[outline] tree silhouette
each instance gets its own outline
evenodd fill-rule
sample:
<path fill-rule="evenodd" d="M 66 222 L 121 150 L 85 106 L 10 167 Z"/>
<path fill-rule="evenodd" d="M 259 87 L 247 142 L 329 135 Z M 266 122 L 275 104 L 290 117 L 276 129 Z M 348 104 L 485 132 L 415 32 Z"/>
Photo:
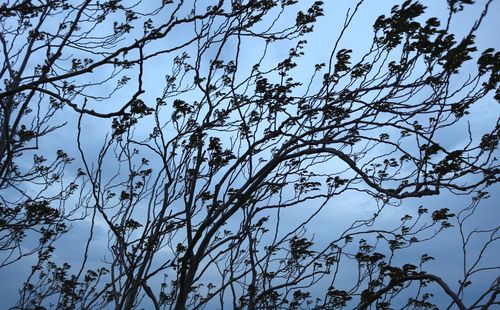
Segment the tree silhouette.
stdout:
<path fill-rule="evenodd" d="M 145 307 L 155 309 L 387 309 L 392 308 L 437 309 L 432 294 L 447 296 L 448 308 L 487 309 L 500 304 L 498 267 L 484 259 L 497 242 L 499 226 L 469 228 L 480 202 L 489 196 L 487 189 L 499 181 L 499 167 L 495 156 L 500 137 L 498 117 L 480 136 L 465 128 L 477 114 L 476 104 L 500 99 L 499 82 L 500 57 L 493 48 L 477 51 L 476 36 L 494 1 L 485 1 L 476 21 L 462 36 L 453 29 L 457 19 L 474 1 L 448 0 L 445 20 L 427 16 L 424 4 L 407 0 L 374 21 L 372 39 L 364 50 L 353 50 L 342 43 L 365 5 L 361 0 L 346 12 L 335 42 L 327 42 L 329 58 L 312 65 L 307 38 L 315 34 L 313 25 L 330 14 L 322 1 L 307 3 L 291 0 L 173 1 L 11 1 L 0 6 L 2 65 L 0 164 L 0 268 L 31 265 L 14 309 L 132 309 Z M 425 269 L 433 252 L 405 262 L 405 250 L 424 244 L 446 230 L 461 240 L 462 268 L 458 286 Z M 341 231 L 318 237 L 316 222 L 325 214 L 334 214 L 341 199 L 353 194 L 377 207 L 375 213 L 363 215 Z M 443 193 L 461 195 L 471 203 L 453 209 L 429 206 L 410 208 L 401 219 L 381 220 L 396 206 Z M 53 151 L 50 138 L 63 131 L 72 142 L 63 150 Z M 85 244 L 67 246 L 62 235 L 85 234 Z M 55 256 L 68 251 L 82 252 L 79 261 L 61 262 Z M 454 130 L 466 132 L 465 143 L 451 145 L 449 137 Z M 480 274 L 496 275 L 490 284 L 471 282 Z M 99 246 L 98 229 L 107 230 L 106 247 Z M 482 292 L 472 299 L 463 297 L 471 287 Z M 289 51 L 282 57 L 272 53 L 285 47 Z"/>

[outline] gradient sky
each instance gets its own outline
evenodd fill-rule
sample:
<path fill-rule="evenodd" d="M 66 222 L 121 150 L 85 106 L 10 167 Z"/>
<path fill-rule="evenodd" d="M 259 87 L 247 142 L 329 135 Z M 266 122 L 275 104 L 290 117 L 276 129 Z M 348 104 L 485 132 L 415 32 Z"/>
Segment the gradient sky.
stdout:
<path fill-rule="evenodd" d="M 308 43 L 304 51 L 306 55 L 299 63 L 300 72 L 307 78 L 314 72 L 314 64 L 327 61 L 332 46 L 339 33 L 347 9 L 355 5 L 355 1 L 343 0 L 325 0 L 325 16 L 319 19 L 314 33 L 307 37 Z M 377 209 L 374 201 L 355 193 L 348 193 L 333 201 L 312 224 L 315 243 L 320 244 L 325 243 L 349 226 L 353 220 L 365 217 L 372 214 Z M 431 241 L 407 250 L 400 257 L 402 262 L 418 262 L 422 253 L 427 251 L 437 259 L 427 265 L 428 270 L 442 276 L 452 287 L 456 284 L 461 272 L 460 247 L 460 240 L 455 229 L 451 229 Z M 381 14 L 389 14 L 392 6 L 403 1 L 367 0 L 362 6 L 359 13 L 342 39 L 340 48 L 349 48 L 353 50 L 353 60 L 365 50 L 371 42 L 373 21 Z M 453 211 L 465 207 L 470 201 L 471 197 L 451 195 L 444 193 L 437 197 L 404 201 L 401 207 L 388 209 L 381 218 L 379 223 L 389 225 L 422 204 L 430 209 L 447 207 Z M 0 270 L 0 308 L 3 309 L 14 304 L 17 299 L 17 291 L 29 270 L 29 266 L 35 261 L 30 258 Z M 74 222 L 73 230 L 58 241 L 58 249 L 54 257 L 55 261 L 79 262 L 88 229 L 88 222 Z M 78 157 L 75 148 L 75 135 L 76 115 L 68 109 L 57 116 L 59 121 L 67 121 L 68 125 L 44 141 L 41 152 L 65 149 L 72 157 Z M 163 57 L 159 57 L 146 64 L 145 89 L 144 101 L 154 100 L 163 89 L 164 74 L 168 71 L 174 55 Z M 500 39 L 498 35 L 499 23 L 500 1 L 495 1 L 477 36 L 477 44 L 479 52 L 488 47 L 500 48 Z M 470 229 L 477 227 L 492 227 L 500 223 L 500 213 L 497 206 L 500 196 L 499 186 L 490 187 L 491 198 L 482 202 L 477 213 L 469 224 Z M 500 114 L 500 107 L 490 99 L 476 105 L 471 112 L 470 124 L 474 134 L 477 138 L 493 124 Z M 84 122 L 85 129 L 84 146 L 85 150 L 91 153 L 97 151 L 103 140 L 105 132 L 110 126 L 110 120 L 101 120 L 86 118 Z M 486 0 L 478 0 L 476 4 L 458 15 L 452 26 L 458 34 L 467 32 L 475 19 L 481 11 Z M 107 231 L 104 225 L 98 226 L 92 247 L 94 254 L 89 262 L 89 267 L 100 265 L 102 257 L 100 249 L 106 249 Z M 295 46 L 294 42 L 284 42 L 273 46 L 268 55 L 267 64 L 274 64 L 287 55 L 290 48 Z M 466 126 L 442 135 L 441 140 L 446 145 L 458 147 L 465 142 Z M 435 16 L 446 19 L 446 1 L 427 0 L 421 2 L 429 6 L 426 16 Z M 480 275 L 469 291 L 471 295 L 478 294 L 482 286 L 498 274 Z M 257 45 L 246 48 L 241 66 L 250 69 L 255 61 L 252 49 L 263 48 Z M 298 220 L 302 220 L 309 210 L 298 208 L 290 210 L 287 226 Z M 496 245 L 484 260 L 491 265 L 495 260 L 495 254 L 500 255 L 500 248 Z M 444 306 L 449 299 L 436 290 L 435 301 Z M 171 38 L 173 43 L 183 38 L 183 31 L 189 33 L 192 29 L 183 29 Z M 116 101 L 126 97 L 126 93 L 134 90 L 124 88 L 117 94 Z M 300 0 L 300 7 L 307 8 L 313 1 Z M 355 271 L 346 268 L 343 272 L 347 275 Z M 102 112 L 113 107 L 98 107 Z M 461 72 L 467 75 L 467 66 Z M 79 166 L 78 159 L 73 166 Z M 192 47 L 185 50 L 190 53 Z M 234 51 L 226 50 L 229 54 Z M 109 162 L 110 167 L 114 164 Z"/>

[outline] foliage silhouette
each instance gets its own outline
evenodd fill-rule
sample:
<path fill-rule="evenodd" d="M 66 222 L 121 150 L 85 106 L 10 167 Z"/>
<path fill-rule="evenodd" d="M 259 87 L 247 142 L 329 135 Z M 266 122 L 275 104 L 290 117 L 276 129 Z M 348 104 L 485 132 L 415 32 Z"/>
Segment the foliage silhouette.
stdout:
<path fill-rule="evenodd" d="M 477 274 L 498 273 L 498 266 L 484 266 L 487 250 L 496 246 L 499 227 L 467 228 L 481 201 L 489 196 L 486 189 L 499 181 L 499 168 L 495 155 L 500 137 L 498 118 L 481 137 L 470 132 L 464 145 L 449 146 L 448 136 L 474 118 L 476 103 L 499 99 L 499 53 L 490 48 L 477 52 L 476 36 L 494 1 L 486 1 L 475 23 L 462 37 L 453 31 L 456 18 L 473 5 L 473 1 L 447 0 L 447 20 L 427 16 L 424 4 L 407 0 L 373 22 L 373 39 L 364 51 L 341 47 L 364 3 L 360 0 L 347 13 L 325 63 L 310 64 L 308 38 L 314 34 L 314 25 L 329 14 L 320 0 L 307 4 L 294 0 L 205 1 L 50 1 L 10 1 L 0 7 L 1 32 L 0 41 L 3 55 L 0 122 L 0 269 L 23 265 L 27 259 L 36 259 L 12 309 L 94 309 L 117 308 L 188 309 L 211 308 L 256 309 L 387 309 L 392 308 L 437 309 L 431 294 L 437 290 L 459 309 L 487 309 L 499 304 L 500 278 L 483 287 L 481 295 L 472 301 L 463 297 Z M 433 253 L 425 253 L 415 262 L 400 263 L 399 254 L 433 238 L 445 230 L 454 230 L 462 243 L 463 272 L 458 286 L 449 285 L 438 275 L 425 271 Z M 337 235 L 317 237 L 314 222 L 350 192 L 374 202 L 376 212 L 358 219 Z M 418 199 L 443 193 L 471 195 L 471 204 L 460 209 L 422 207 L 389 224 L 381 225 L 383 214 L 406 199 Z M 69 250 L 60 237 L 85 231 L 86 239 L 80 261 L 58 262 L 55 255 Z M 42 146 L 63 129 L 72 140 L 65 150 L 48 151 Z M 107 248 L 99 247 L 98 227 L 107 227 Z M 271 51 L 292 45 L 286 56 L 276 62 Z M 158 81 L 159 64 L 172 68 L 164 80 Z M 91 124 L 105 124 L 96 131 Z"/>

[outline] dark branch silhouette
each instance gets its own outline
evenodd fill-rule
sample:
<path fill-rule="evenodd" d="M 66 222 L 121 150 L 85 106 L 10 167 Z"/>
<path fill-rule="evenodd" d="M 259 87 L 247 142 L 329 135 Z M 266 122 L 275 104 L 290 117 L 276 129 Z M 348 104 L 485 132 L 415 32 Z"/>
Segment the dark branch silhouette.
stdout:
<path fill-rule="evenodd" d="M 488 117 L 480 134 L 471 129 L 469 121 L 477 117 L 477 104 L 500 99 L 499 82 L 500 54 L 493 49 L 476 50 L 481 27 L 494 6 L 493 1 L 447 0 L 446 21 L 428 15 L 422 2 L 407 0 L 373 21 L 373 35 L 364 48 L 352 49 L 344 42 L 366 3 L 360 0 L 348 10 L 334 41 L 310 47 L 317 22 L 335 23 L 322 1 L 302 2 L 291 0 L 137 1 L 25 1 L 9 1 L 0 6 L 2 64 L 0 95 L 0 270 L 19 265 L 27 275 L 13 309 L 203 309 L 388 309 L 394 307 L 417 309 L 490 309 L 499 303 L 499 266 L 487 265 L 490 250 L 498 248 L 499 226 L 470 228 L 480 204 L 500 179 L 497 147 L 500 139 L 500 118 Z M 461 244 L 462 269 L 458 285 L 446 283 L 446 277 L 426 270 L 433 252 L 404 262 L 404 252 L 434 239 L 444 231 L 452 231 Z M 377 207 L 375 212 L 354 221 L 341 232 L 324 236 L 314 224 L 326 214 L 335 214 L 337 205 L 350 203 L 343 198 L 353 194 Z M 408 208 L 408 214 L 389 223 L 382 218 L 396 206 L 437 195 L 463 195 L 464 206 Z M 482 5 L 481 12 L 461 37 L 455 27 L 462 13 Z M 72 250 L 81 254 L 79 261 L 61 262 L 57 255 Z M 68 249 L 64 236 L 84 236 L 85 242 Z M 324 61 L 312 65 L 314 48 L 328 51 Z M 69 138 L 63 149 L 52 151 L 61 131 Z M 449 297 L 449 304 L 434 305 L 432 291 Z M 497 275 L 490 285 L 475 282 L 478 275 Z M 482 293 L 475 300 L 463 298 L 471 286 Z M 464 137 L 449 138 L 454 132 L 467 133 Z M 103 246 L 102 229 L 107 232 Z"/>

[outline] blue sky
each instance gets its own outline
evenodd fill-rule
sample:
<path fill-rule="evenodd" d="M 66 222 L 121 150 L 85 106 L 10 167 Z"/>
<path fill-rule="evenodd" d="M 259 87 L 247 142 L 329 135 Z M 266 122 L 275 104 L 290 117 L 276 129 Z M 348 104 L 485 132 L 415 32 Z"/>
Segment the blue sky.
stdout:
<path fill-rule="evenodd" d="M 378 208 L 374 201 L 356 192 L 350 192 L 333 199 L 317 218 L 313 220 L 309 233 L 318 245 L 325 244 L 347 228 L 355 220 L 371 214 Z M 354 7 L 355 2 L 344 0 L 330 1 L 325 2 L 325 16 L 319 19 L 314 32 L 307 37 L 308 43 L 304 49 L 305 55 L 293 72 L 298 76 L 302 75 L 308 79 L 314 70 L 314 64 L 327 61 L 332 46 L 337 38 L 347 10 Z M 437 259 L 427 264 L 428 270 L 442 276 L 453 287 L 460 275 L 462 262 L 460 258 L 461 245 L 456 229 L 450 229 L 431 241 L 404 251 L 400 258 L 401 263 L 418 260 L 423 251 L 430 253 Z M 353 50 L 353 62 L 368 48 L 372 37 L 372 24 L 379 15 L 390 13 L 391 7 L 402 1 L 389 1 L 367 0 L 363 4 L 340 42 L 339 48 L 349 48 Z M 454 195 L 444 192 L 438 197 L 408 200 L 398 207 L 386 208 L 378 224 L 391 226 L 394 220 L 414 211 L 421 205 L 439 208 L 446 207 L 457 211 L 470 203 L 471 197 Z M 154 102 L 155 98 L 160 96 L 164 86 L 164 75 L 168 73 L 176 53 L 157 57 L 145 64 L 144 94 L 141 98 L 146 102 Z M 58 241 L 58 249 L 53 257 L 57 261 L 79 262 L 88 231 L 88 220 L 73 223 L 73 230 Z M 44 141 L 40 152 L 52 152 L 58 149 L 72 150 L 71 156 L 78 158 L 75 146 L 75 132 L 77 117 L 70 109 L 66 109 L 56 117 L 59 122 L 68 122 L 67 126 Z M 18 264 L 12 265 L 0 271 L 0 299 L 3 305 L 13 305 L 17 299 L 17 292 L 33 260 L 29 258 Z M 473 107 L 469 121 L 474 136 L 478 137 L 491 128 L 500 114 L 500 107 L 490 97 Z M 499 186 L 494 186 L 490 188 L 491 198 L 482 202 L 477 212 L 468 225 L 468 229 L 498 226 L 500 219 L 497 202 L 500 198 Z M 490 11 L 477 35 L 477 44 L 479 52 L 490 46 L 499 49 L 500 41 L 498 35 L 500 2 L 496 1 L 492 5 Z M 96 155 L 110 127 L 110 120 L 85 118 L 83 122 L 86 131 L 83 139 L 85 152 Z M 105 255 L 107 236 L 107 227 L 98 221 L 96 226 L 94 240 L 91 245 L 92 253 L 88 266 L 99 266 Z M 453 20 L 451 28 L 458 34 L 466 33 L 486 2 L 481 0 L 460 14 Z M 464 121 L 459 128 L 443 132 L 438 140 L 451 148 L 458 148 L 466 143 L 467 125 Z M 242 75 L 256 62 L 255 57 L 261 53 L 264 45 L 249 41 L 242 49 L 241 61 Z M 273 66 L 287 55 L 289 49 L 296 45 L 292 40 L 271 45 L 264 65 Z M 113 110 L 116 104 L 136 89 L 126 86 L 118 91 L 112 98 L 92 107 L 101 111 Z M 317 206 L 311 205 L 309 209 L 297 208 L 290 211 L 282 224 L 283 230 L 306 217 Z M 190 35 L 193 29 L 181 28 L 166 41 L 150 46 L 152 50 L 181 42 Z M 446 19 L 445 1 L 422 1 L 428 8 L 426 16 L 436 16 Z M 492 277 L 499 276 L 497 272 L 481 274 L 469 291 L 470 296 L 477 295 Z M 137 135 L 148 134 L 153 124 L 144 119 L 136 131 Z M 116 162 L 107 158 L 105 175 L 110 178 L 116 171 Z M 494 264 L 495 255 L 500 252 L 497 244 L 487 254 L 484 263 Z M 434 301 L 441 305 L 446 305 L 448 298 L 436 290 Z M 231 58 L 234 53 L 234 44 L 228 44 L 223 52 Z M 308 7 L 313 1 L 300 0 L 297 9 Z M 347 280 L 355 272 L 347 267 L 343 271 Z M 184 49 L 188 54 L 193 55 L 197 46 L 192 45 Z M 475 250 L 485 239 L 480 237 L 472 246 Z M 465 67 L 461 72 L 465 77 L 471 68 Z M 112 24 L 106 23 L 101 26 L 103 31 Z M 105 70 L 95 74 L 105 76 Z M 77 159 L 73 167 L 82 163 Z M 290 20 L 294 15 L 290 13 Z"/>

